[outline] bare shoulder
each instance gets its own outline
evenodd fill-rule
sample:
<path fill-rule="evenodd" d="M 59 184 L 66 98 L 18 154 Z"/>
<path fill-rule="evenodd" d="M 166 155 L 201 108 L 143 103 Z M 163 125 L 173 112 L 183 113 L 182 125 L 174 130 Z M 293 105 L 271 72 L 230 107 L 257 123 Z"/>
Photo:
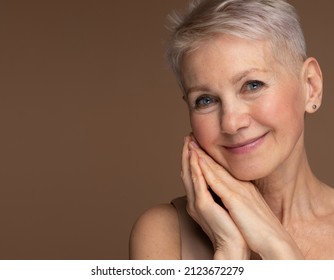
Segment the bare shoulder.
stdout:
<path fill-rule="evenodd" d="M 178 215 L 176 209 L 170 204 L 163 204 L 154 207 L 148 210 L 141 215 L 133 227 L 130 238 L 130 259 L 142 259 L 140 260 L 149 259 L 153 260 L 162 259 L 180 259 L 180 239 Z"/>

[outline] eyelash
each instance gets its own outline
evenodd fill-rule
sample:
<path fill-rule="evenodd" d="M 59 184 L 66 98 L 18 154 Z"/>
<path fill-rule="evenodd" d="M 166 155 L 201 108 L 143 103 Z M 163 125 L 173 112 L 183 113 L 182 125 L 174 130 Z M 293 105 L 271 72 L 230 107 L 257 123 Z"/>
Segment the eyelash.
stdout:
<path fill-rule="evenodd" d="M 195 108 L 198 109 L 205 108 L 213 104 L 213 103 L 217 103 L 218 102 L 217 98 L 212 97 L 208 95 L 204 95 L 199 97 L 195 100 Z M 210 104 L 201 104 L 201 102 L 205 102 L 203 101 L 210 101 Z"/>
<path fill-rule="evenodd" d="M 219 102 L 218 98 L 210 96 L 211 95 L 201 95 L 203 96 L 199 96 L 195 101 L 194 106 L 195 109 L 203 109 L 208 107 Z M 254 93 L 260 90 L 265 84 L 262 82 L 258 80 L 250 80 L 252 81 L 248 81 L 242 86 L 241 91 L 243 93 L 248 93 L 246 92 Z M 201 104 L 204 102 L 206 102 L 205 104 Z M 250 88 L 252 86 L 255 88 Z"/>
<path fill-rule="evenodd" d="M 260 81 L 256 80 L 254 80 L 246 82 L 244 86 L 243 87 L 245 91 L 257 91 L 263 87 L 264 85 L 264 83 Z M 249 86 L 254 86 L 257 88 L 251 89 L 249 88 Z"/>

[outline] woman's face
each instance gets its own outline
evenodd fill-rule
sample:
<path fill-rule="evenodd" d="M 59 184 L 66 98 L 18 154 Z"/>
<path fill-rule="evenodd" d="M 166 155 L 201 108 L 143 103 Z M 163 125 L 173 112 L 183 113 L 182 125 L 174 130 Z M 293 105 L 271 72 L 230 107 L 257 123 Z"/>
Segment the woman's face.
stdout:
<path fill-rule="evenodd" d="M 194 135 L 204 150 L 238 179 L 248 181 L 266 177 L 279 168 L 284 167 L 284 163 L 298 158 L 304 149 L 303 139 L 304 119 L 306 99 L 298 74 L 294 74 L 275 59 L 269 46 L 265 41 L 252 41 L 230 36 L 220 35 L 203 44 L 196 50 L 186 55 L 183 61 L 182 68 L 183 80 L 186 91 L 186 100 L 189 106 L 190 118 Z"/>

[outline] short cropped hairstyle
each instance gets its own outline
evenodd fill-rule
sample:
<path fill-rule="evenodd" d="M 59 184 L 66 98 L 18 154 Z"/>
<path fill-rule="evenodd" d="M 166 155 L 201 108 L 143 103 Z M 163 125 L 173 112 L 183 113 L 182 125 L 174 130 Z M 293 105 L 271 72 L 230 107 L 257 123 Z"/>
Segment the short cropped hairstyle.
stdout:
<path fill-rule="evenodd" d="M 170 18 L 170 24 L 171 36 L 167 48 L 167 54 L 168 60 L 172 68 L 175 73 L 182 88 L 182 75 L 181 70 L 182 60 L 185 54 L 194 50 L 199 47 L 201 42 L 205 41 L 219 34 L 231 35 L 246 39 L 255 40 L 267 40 L 270 44 L 275 58 L 284 65 L 297 69 L 306 58 L 306 45 L 304 37 L 295 8 L 283 0 L 194 0 L 190 5 L 186 13 L 182 15 L 175 12 Z"/>

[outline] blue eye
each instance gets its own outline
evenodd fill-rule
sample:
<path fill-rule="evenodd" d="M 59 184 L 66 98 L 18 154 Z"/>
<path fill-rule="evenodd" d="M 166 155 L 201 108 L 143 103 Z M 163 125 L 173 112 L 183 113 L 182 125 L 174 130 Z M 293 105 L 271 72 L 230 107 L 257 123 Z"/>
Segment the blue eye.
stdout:
<path fill-rule="evenodd" d="M 209 96 L 202 96 L 196 99 L 195 104 L 196 108 L 201 108 L 209 106 L 213 103 L 217 102 L 216 101 L 215 99 Z"/>
<path fill-rule="evenodd" d="M 246 83 L 246 90 L 250 91 L 254 91 L 258 90 L 264 86 L 264 83 L 260 81 L 250 81 Z"/>

